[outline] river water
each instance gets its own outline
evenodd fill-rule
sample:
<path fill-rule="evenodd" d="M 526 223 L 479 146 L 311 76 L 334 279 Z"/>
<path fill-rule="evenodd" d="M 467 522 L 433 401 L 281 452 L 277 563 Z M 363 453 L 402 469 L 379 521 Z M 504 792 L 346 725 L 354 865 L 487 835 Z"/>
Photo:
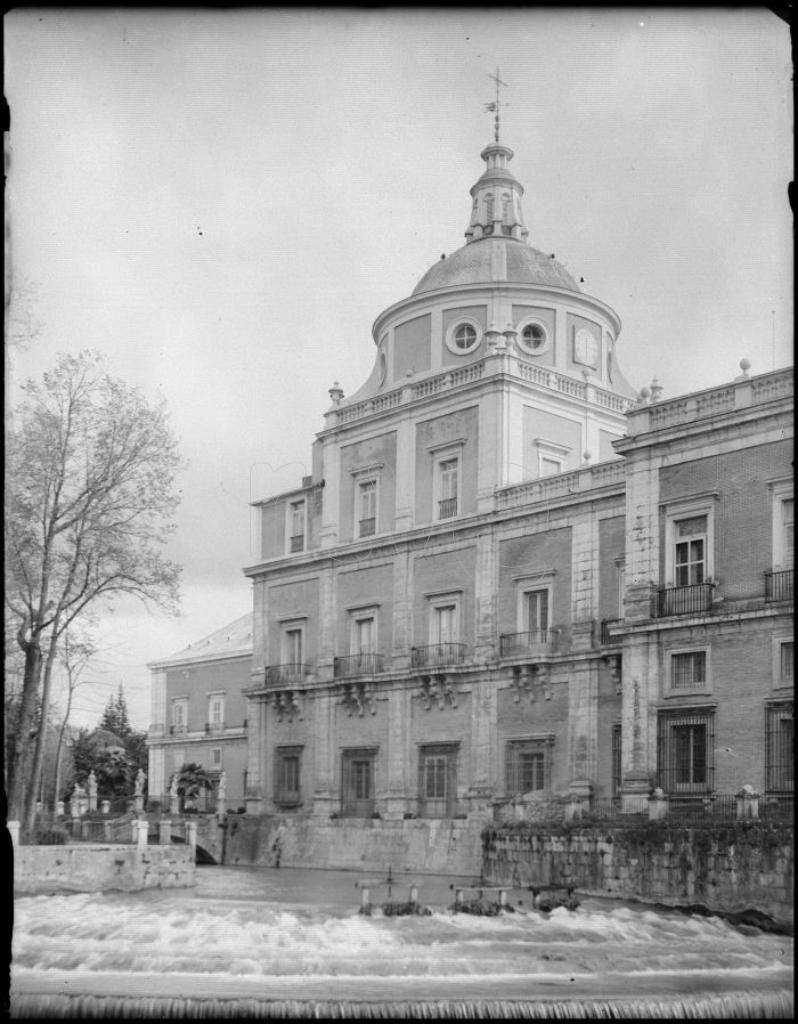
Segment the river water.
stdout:
<path fill-rule="evenodd" d="M 16 1016 L 199 1016 L 243 1016 L 324 1014 L 400 1016 L 606 1016 L 609 1007 L 627 1016 L 758 1016 L 791 1014 L 793 939 L 748 928 L 740 929 L 719 918 L 700 917 L 587 897 L 574 912 L 559 907 L 546 917 L 532 910 L 529 892 L 510 891 L 514 912 L 491 918 L 451 913 L 453 879 L 416 876 L 420 901 L 434 911 L 427 917 L 366 917 L 359 914 L 358 873 L 216 866 L 199 868 L 196 888 L 119 893 L 21 896 L 16 899 L 12 955 L 12 1013 Z M 391 892 L 392 900 L 406 900 L 408 878 L 398 877 Z M 371 889 L 374 904 L 389 898 L 386 889 Z"/>

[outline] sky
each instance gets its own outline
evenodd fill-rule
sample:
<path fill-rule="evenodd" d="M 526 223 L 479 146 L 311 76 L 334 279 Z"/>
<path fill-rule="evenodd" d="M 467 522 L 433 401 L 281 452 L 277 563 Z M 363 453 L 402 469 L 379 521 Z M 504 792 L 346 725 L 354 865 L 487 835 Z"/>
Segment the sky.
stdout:
<path fill-rule="evenodd" d="M 40 377 L 62 352 L 100 349 L 111 373 L 141 388 L 148 400 L 165 397 L 187 466 L 178 480 L 182 501 L 168 555 L 183 565 L 182 613 L 175 618 L 128 601 L 101 612 L 96 635 L 100 653 L 84 672 L 71 723 L 92 727 L 121 681 L 135 728 L 149 725 L 149 663 L 177 652 L 250 610 L 251 588 L 241 569 L 258 561 L 251 502 L 298 485 L 310 469 L 310 451 L 336 380 L 352 395 L 370 374 L 376 353 L 370 327 L 382 310 L 407 296 L 430 265 L 463 245 L 470 212 L 469 189 L 485 168 L 478 154 L 493 137 L 494 72 L 505 81 L 501 139 L 515 151 L 512 169 L 525 188 L 524 213 L 531 246 L 555 254 L 587 293 L 609 304 L 622 318 L 617 361 L 636 390 L 658 378 L 665 398 L 731 381 L 745 357 L 756 374 L 793 363 L 793 244 L 787 186 L 792 177 L 792 85 L 788 26 L 765 8 L 543 8 L 139 10 L 109 9 L 18 9 L 5 16 L 5 88 L 11 119 L 7 143 L 6 239 L 8 324 L 6 403 L 12 409 L 22 380 Z"/>

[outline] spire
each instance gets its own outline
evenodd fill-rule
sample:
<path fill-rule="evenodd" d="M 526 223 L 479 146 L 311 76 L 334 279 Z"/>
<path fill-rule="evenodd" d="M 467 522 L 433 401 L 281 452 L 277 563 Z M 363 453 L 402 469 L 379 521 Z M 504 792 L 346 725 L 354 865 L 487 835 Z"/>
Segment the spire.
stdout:
<path fill-rule="evenodd" d="M 470 223 L 465 235 L 468 242 L 474 242 L 486 236 L 511 237 L 523 241 L 529 235 L 523 221 L 521 202 L 524 190 L 507 166 L 513 155 L 513 150 L 500 143 L 500 108 L 510 105 L 501 101 L 499 88 L 507 84 L 501 80 L 498 66 L 495 75 L 489 73 L 489 77 L 496 82 L 496 100 L 485 105 L 485 110 L 495 113 L 494 124 L 494 142 L 486 147 L 480 155 L 487 165 L 485 172 L 471 189 L 472 207 Z"/>

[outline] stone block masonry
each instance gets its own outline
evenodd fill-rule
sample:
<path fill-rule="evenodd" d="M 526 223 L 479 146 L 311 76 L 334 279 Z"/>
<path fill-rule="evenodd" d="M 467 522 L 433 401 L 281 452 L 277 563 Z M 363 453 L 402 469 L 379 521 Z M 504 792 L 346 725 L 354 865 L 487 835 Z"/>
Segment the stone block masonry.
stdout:
<path fill-rule="evenodd" d="M 432 874 L 479 875 L 482 864 L 482 840 L 483 820 L 419 819 L 388 821 L 377 819 L 322 819 L 318 817 L 286 818 L 281 853 L 281 866 L 286 867 L 360 869 L 372 872 L 387 871 L 389 864 L 393 870 Z M 241 817 L 228 834 L 226 863 L 273 865 L 272 845 L 278 822 L 275 818 Z"/>
<path fill-rule="evenodd" d="M 197 883 L 193 848 L 183 845 L 137 847 L 127 844 L 102 845 L 58 846 L 19 846 L 14 849 L 14 892 L 20 893 L 123 891 L 134 891 L 150 888 L 189 888 Z"/>
<path fill-rule="evenodd" d="M 631 898 L 677 906 L 700 905 L 720 914 L 755 909 L 781 923 L 793 924 L 793 869 L 794 829 L 754 821 L 698 828 L 673 827 L 659 821 L 636 827 L 542 827 L 519 825 L 484 830 L 484 875 L 490 883 L 519 887 L 550 884 L 570 885 L 587 894 Z"/>

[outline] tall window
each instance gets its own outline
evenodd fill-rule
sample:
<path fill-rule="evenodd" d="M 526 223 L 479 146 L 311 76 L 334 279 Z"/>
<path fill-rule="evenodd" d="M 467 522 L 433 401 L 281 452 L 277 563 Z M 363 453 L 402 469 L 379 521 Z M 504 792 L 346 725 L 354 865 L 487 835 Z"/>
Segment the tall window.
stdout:
<path fill-rule="evenodd" d="M 622 728 L 620 724 L 612 725 L 611 742 L 611 782 L 612 796 L 616 796 L 620 795 L 622 786 Z"/>
<path fill-rule="evenodd" d="M 375 649 L 376 638 L 375 631 L 375 618 L 372 616 L 354 618 L 352 632 L 352 654 L 366 654 L 373 653 Z"/>
<path fill-rule="evenodd" d="M 305 546 L 305 514 L 306 504 L 304 499 L 289 503 L 289 548 L 290 552 L 303 551 Z"/>
<path fill-rule="evenodd" d="M 438 518 L 443 519 L 457 516 L 458 481 L 459 461 L 458 457 L 441 461 L 438 466 L 439 480 L 439 499 Z"/>
<path fill-rule="evenodd" d="M 549 628 L 549 588 L 541 588 L 523 592 L 525 631 L 536 635 L 536 639 L 542 639 L 544 634 Z"/>
<path fill-rule="evenodd" d="M 671 672 L 670 683 L 671 689 L 678 690 L 705 688 L 707 683 L 707 662 L 706 651 L 693 651 L 689 652 L 676 653 L 671 656 Z"/>
<path fill-rule="evenodd" d="M 301 747 L 278 747 L 276 751 L 275 780 L 275 803 L 284 806 L 293 806 L 301 803 Z"/>
<path fill-rule="evenodd" d="M 450 817 L 454 814 L 456 806 L 456 764 L 457 748 L 453 745 L 437 745 L 419 748 L 419 795 L 420 809 L 423 816 L 437 818 Z"/>
<path fill-rule="evenodd" d="M 342 771 L 342 813 L 347 816 L 366 817 L 373 813 L 374 805 L 374 774 L 375 750 L 352 750 L 343 752 Z"/>
<path fill-rule="evenodd" d="M 489 224 L 494 220 L 494 196 L 490 192 L 486 197 L 486 219 Z"/>
<path fill-rule="evenodd" d="M 224 723 L 224 697 L 221 695 L 211 695 L 209 698 L 208 713 L 208 720 L 209 724 L 212 729 L 219 729 L 223 727 Z"/>
<path fill-rule="evenodd" d="M 707 515 L 699 515 L 675 521 L 675 533 L 674 562 L 675 586 L 680 587 L 703 583 L 706 577 Z"/>
<path fill-rule="evenodd" d="M 543 739 L 532 739 L 511 741 L 507 744 L 505 764 L 506 782 L 506 792 L 507 796 L 530 793 L 543 793 L 549 790 L 553 747 L 553 737 Z"/>
<path fill-rule="evenodd" d="M 711 790 L 714 767 L 714 714 L 710 711 L 697 710 L 693 712 L 683 711 L 670 713 L 662 712 L 659 719 L 658 766 L 661 786 L 665 791 L 676 795 L 683 794 L 699 793 Z"/>
<path fill-rule="evenodd" d="M 215 747 L 211 749 L 211 768 L 217 770 L 221 769 L 223 764 L 222 757 L 222 747 Z"/>
<path fill-rule="evenodd" d="M 546 477 L 558 474 L 562 471 L 562 464 L 561 460 L 549 457 L 541 457 L 540 462 L 540 473 L 541 477 Z"/>
<path fill-rule="evenodd" d="M 282 660 L 283 665 L 298 669 L 301 665 L 303 661 L 303 631 L 301 627 L 290 627 L 285 629 L 283 633 Z"/>
<path fill-rule="evenodd" d="M 794 746 L 793 701 L 776 703 L 766 706 L 766 787 L 769 792 L 780 793 L 792 792 L 794 788 Z"/>
<path fill-rule="evenodd" d="M 377 510 L 377 483 L 375 479 L 363 481 L 358 484 L 358 533 L 360 537 L 370 536 L 376 534 Z"/>
<path fill-rule="evenodd" d="M 792 685 L 794 677 L 794 641 L 784 641 L 780 643 L 779 658 L 779 680 L 782 685 Z"/>
<path fill-rule="evenodd" d="M 431 608 L 431 622 L 430 643 L 435 644 L 457 642 L 459 633 L 458 626 L 458 609 L 456 603 L 435 605 Z"/>
<path fill-rule="evenodd" d="M 173 702 L 172 709 L 172 724 L 174 733 L 187 731 L 188 703 L 187 699 L 178 699 Z"/>

